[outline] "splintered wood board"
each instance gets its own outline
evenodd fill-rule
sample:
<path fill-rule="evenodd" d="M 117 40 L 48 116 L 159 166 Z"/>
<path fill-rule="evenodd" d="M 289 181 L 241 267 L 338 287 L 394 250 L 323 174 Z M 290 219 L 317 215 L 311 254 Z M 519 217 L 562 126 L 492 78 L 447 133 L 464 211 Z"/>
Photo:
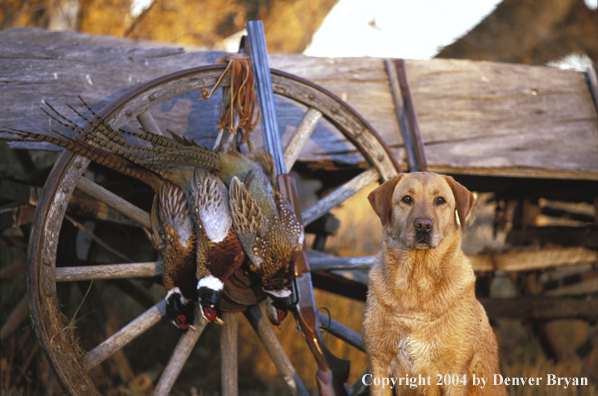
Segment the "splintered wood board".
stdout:
<path fill-rule="evenodd" d="M 458 60 L 406 60 L 407 72 L 430 170 L 445 173 L 516 177 L 598 180 L 598 117 L 583 73 L 547 67 Z M 48 118 L 37 107 L 46 99 L 60 111 L 71 115 L 65 103 L 77 104 L 79 94 L 97 109 L 135 85 L 174 71 L 215 62 L 224 53 L 207 51 L 193 52 L 168 44 L 27 28 L 0 30 L 0 102 L 0 126 L 40 130 L 48 129 Z M 299 76 L 317 83 L 346 101 L 374 127 L 401 162 L 405 158 L 384 61 L 378 58 L 318 58 L 295 55 L 272 54 L 270 58 L 270 66 Z M 215 123 L 219 98 L 209 103 L 197 103 L 198 94 L 188 96 L 151 110 L 162 127 L 185 134 L 210 147 L 216 134 Z M 335 153 L 333 160 L 352 164 L 363 160 L 342 137 L 332 134 L 329 126 L 322 122 L 300 156 L 299 161 L 327 161 L 327 153 Z M 277 101 L 278 118 L 284 144 L 290 137 L 305 111 L 281 99 Z M 201 130 L 191 126 L 201 120 Z"/>

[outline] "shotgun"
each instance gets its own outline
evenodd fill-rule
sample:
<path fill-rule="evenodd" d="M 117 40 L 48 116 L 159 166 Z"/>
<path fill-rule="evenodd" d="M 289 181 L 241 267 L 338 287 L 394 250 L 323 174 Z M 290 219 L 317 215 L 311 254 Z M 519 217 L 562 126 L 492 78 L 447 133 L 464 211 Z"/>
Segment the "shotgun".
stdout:
<path fill-rule="evenodd" d="M 350 367 L 350 362 L 336 358 L 324 345 L 319 328 L 308 260 L 304 249 L 299 255 L 295 265 L 295 277 L 293 281 L 293 299 L 290 308 L 301 328 L 310 349 L 318 365 L 316 380 L 320 396 L 344 396 L 349 394 L 346 384 Z M 286 168 L 277 121 L 263 26 L 261 21 L 251 21 L 246 24 L 251 59 L 255 78 L 257 95 L 262 113 L 262 123 L 265 149 L 272 155 L 280 192 L 293 205 L 297 217 L 301 222 L 301 216 L 294 177 L 286 173 Z"/>

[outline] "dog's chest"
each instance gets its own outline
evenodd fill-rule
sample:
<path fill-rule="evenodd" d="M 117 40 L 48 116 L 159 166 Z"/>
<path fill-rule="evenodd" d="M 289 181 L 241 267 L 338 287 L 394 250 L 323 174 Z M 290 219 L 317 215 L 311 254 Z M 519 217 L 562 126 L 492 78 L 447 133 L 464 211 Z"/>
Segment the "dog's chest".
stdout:
<path fill-rule="evenodd" d="M 401 372 L 418 372 L 421 367 L 426 367 L 430 365 L 430 359 L 439 352 L 439 341 L 434 333 L 435 329 L 434 323 L 412 318 L 403 318 L 397 321 L 395 329 L 399 331 L 395 332 L 397 342 L 394 353 Z"/>
<path fill-rule="evenodd" d="M 395 354 L 401 365 L 402 366 L 406 366 L 412 368 L 414 358 L 413 351 L 413 340 L 409 336 L 405 336 L 399 340 Z"/>
<path fill-rule="evenodd" d="M 412 362 L 414 358 L 415 354 L 421 347 L 421 342 L 416 338 L 412 337 L 411 331 L 410 333 L 406 327 L 402 327 L 396 339 L 396 348 L 395 352 L 398 358 L 406 362 Z"/>

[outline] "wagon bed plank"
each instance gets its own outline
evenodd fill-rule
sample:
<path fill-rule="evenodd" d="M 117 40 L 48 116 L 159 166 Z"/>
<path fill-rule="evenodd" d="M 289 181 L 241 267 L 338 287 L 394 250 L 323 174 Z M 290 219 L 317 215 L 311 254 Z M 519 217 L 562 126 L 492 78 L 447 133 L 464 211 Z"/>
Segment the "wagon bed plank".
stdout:
<path fill-rule="evenodd" d="M 406 67 L 430 170 L 444 173 L 514 177 L 598 180 L 598 117 L 583 73 L 547 67 L 458 60 L 433 59 L 429 60 L 406 60 Z M 0 126 L 26 129 L 47 129 L 49 119 L 36 107 L 44 100 L 50 101 L 62 112 L 68 113 L 65 103 L 76 104 L 78 95 L 99 108 L 128 88 L 173 71 L 213 62 L 224 53 L 211 51 L 187 52 L 196 48 L 167 44 L 64 32 L 49 32 L 42 29 L 19 28 L 0 31 L 0 80 L 5 88 L 0 93 L 0 100 L 7 105 L 0 110 Z M 375 128 L 400 161 L 405 158 L 383 58 L 317 58 L 300 55 L 273 54 L 269 57 L 271 67 L 297 75 L 321 85 L 347 102 Z M 187 129 L 193 118 L 215 126 L 203 135 L 214 139 L 216 115 L 209 115 L 193 99 L 169 103 L 175 112 L 152 114 L 158 123 L 166 123 L 170 129 L 192 135 L 193 131 Z M 354 165 L 362 161 L 341 138 L 327 135 L 323 126 L 299 157 L 299 161 L 325 161 L 324 152 L 335 152 L 335 159 Z M 278 106 L 283 142 L 288 141 L 306 110 L 295 110 L 284 103 Z M 192 116 L 182 115 L 192 108 Z"/>

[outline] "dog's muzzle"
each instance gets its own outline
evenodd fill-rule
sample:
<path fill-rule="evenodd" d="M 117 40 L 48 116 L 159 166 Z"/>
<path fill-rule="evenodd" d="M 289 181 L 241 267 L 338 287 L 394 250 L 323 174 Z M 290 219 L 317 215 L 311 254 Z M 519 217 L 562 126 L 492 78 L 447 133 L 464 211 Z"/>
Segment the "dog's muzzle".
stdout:
<path fill-rule="evenodd" d="M 433 221 L 428 218 L 419 218 L 419 217 L 415 219 L 413 224 L 415 229 L 414 248 L 419 250 L 431 248 L 431 240 L 432 234 L 434 227 Z"/>

